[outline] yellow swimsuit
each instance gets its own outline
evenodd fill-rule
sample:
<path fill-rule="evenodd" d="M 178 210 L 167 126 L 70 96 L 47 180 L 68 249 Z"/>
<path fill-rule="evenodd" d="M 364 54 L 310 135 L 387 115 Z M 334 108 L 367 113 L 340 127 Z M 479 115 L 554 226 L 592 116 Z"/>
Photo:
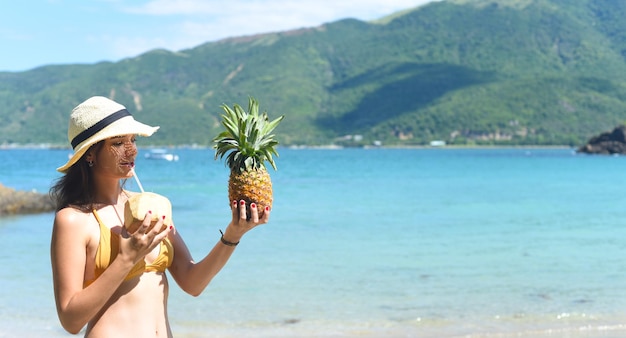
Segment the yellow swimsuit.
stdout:
<path fill-rule="evenodd" d="M 93 213 L 99 223 L 100 233 L 100 238 L 98 248 L 96 252 L 94 278 L 91 280 L 85 281 L 84 286 L 86 287 L 95 281 L 108 267 L 118 254 L 119 248 L 120 235 L 113 232 L 107 227 L 103 223 L 94 208 Z M 173 260 L 174 252 L 171 242 L 166 238 L 160 244 L 160 250 L 156 259 L 151 264 L 146 264 L 145 260 L 142 260 L 136 264 L 125 278 L 126 281 L 139 276 L 145 272 L 163 272 L 170 266 Z"/>

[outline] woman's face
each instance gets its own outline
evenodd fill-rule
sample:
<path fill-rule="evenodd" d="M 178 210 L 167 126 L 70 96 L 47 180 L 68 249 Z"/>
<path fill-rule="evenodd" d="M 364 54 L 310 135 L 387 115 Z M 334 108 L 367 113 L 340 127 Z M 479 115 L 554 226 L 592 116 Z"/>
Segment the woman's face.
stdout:
<path fill-rule="evenodd" d="M 136 135 L 124 135 L 114 137 L 104 140 L 102 145 L 96 153 L 93 159 L 94 163 L 93 170 L 100 174 L 111 176 L 118 178 L 131 178 L 133 174 L 132 170 L 135 164 L 135 159 L 137 155 L 136 139 Z"/>

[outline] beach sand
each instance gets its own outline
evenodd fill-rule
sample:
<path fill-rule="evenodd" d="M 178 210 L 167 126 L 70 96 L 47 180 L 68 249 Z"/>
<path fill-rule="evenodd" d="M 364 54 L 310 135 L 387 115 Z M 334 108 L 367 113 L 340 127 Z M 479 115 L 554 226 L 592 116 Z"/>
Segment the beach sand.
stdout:
<path fill-rule="evenodd" d="M 233 338 L 249 337 L 256 338 L 323 338 L 327 337 L 368 338 L 416 337 L 423 338 L 537 338 L 626 338 L 626 315 L 613 315 L 601 317 L 563 314 L 556 316 L 527 315 L 504 318 L 470 318 L 470 313 L 467 318 L 447 319 L 439 318 L 404 320 L 346 320 L 327 318 L 315 319 L 285 317 L 274 320 L 242 321 L 238 319 L 229 320 L 228 317 L 218 320 L 213 315 L 207 315 L 205 320 L 198 320 L 198 316 L 189 320 L 170 312 L 171 325 L 175 338 L 201 338 L 210 337 Z M 0 337 L 68 337 L 73 336 L 63 330 L 54 314 L 48 310 L 33 316 L 20 316 L 10 315 L 0 310 L 0 314 L 5 314 L 0 319 Z M 77 336 L 83 336 L 83 331 Z"/>
<path fill-rule="evenodd" d="M 263 324 L 239 326 L 221 324 L 211 325 L 187 324 L 183 326 L 175 326 L 176 337 L 188 338 L 213 337 L 233 338 L 238 337 L 292 337 L 297 338 L 348 337 L 377 338 L 409 337 L 430 338 L 506 338 L 513 337 L 532 338 L 563 337 L 574 338 L 611 338 L 626 337 L 626 325 L 616 322 L 578 321 L 569 323 L 565 322 L 560 325 L 553 323 L 541 323 L 528 321 L 520 322 L 501 322 L 495 321 L 488 323 L 453 323 L 442 321 L 399 323 L 390 322 L 385 324 L 348 323 L 314 322 L 298 321 L 294 320 L 269 324 Z"/>

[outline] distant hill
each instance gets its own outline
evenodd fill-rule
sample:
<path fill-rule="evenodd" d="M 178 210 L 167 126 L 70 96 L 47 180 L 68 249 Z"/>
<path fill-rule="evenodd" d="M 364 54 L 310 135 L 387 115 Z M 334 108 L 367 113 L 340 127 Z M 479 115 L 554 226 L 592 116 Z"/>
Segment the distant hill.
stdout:
<path fill-rule="evenodd" d="M 626 122 L 626 2 L 609 0 L 446 0 L 432 3 L 371 22 L 347 19 L 307 29 L 225 39 L 178 52 L 154 50 L 134 58 L 90 65 L 46 66 L 23 72 L 0 72 L 0 143 L 47 143 L 65 145 L 69 110 L 92 94 L 109 96 L 125 104 L 138 119 L 162 127 L 156 135 L 140 142 L 159 145 L 208 144 L 219 129 L 220 104 L 246 103 L 249 95 L 257 98 L 270 117 L 287 116 L 276 131 L 282 145 L 367 144 L 379 139 L 385 145 L 419 145 L 442 139 L 450 144 L 580 145 L 594 135 Z M 357 140 L 345 135 L 361 135 Z"/>

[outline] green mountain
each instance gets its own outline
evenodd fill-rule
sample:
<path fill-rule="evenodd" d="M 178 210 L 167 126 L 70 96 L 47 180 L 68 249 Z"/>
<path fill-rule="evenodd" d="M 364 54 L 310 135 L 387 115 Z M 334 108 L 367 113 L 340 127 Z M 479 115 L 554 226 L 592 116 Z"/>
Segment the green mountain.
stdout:
<path fill-rule="evenodd" d="M 219 129 L 220 105 L 238 103 L 246 106 L 248 96 L 254 96 L 271 117 L 287 116 L 275 132 L 282 145 L 368 144 L 378 139 L 387 145 L 420 145 L 435 140 L 444 140 L 450 144 L 503 144 L 580 145 L 590 137 L 626 122 L 626 2 L 609 0 L 448 0 L 435 2 L 371 22 L 347 19 L 308 29 L 225 39 L 178 52 L 156 50 L 115 63 L 107 62 L 89 65 L 46 66 L 23 72 L 0 72 L 0 143 L 48 143 L 65 145 L 69 112 L 77 104 L 91 95 L 109 96 L 126 105 L 139 120 L 162 127 L 156 135 L 140 142 L 161 145 L 199 144 L 208 146 Z M 362 135 L 355 139 L 345 135 Z"/>

